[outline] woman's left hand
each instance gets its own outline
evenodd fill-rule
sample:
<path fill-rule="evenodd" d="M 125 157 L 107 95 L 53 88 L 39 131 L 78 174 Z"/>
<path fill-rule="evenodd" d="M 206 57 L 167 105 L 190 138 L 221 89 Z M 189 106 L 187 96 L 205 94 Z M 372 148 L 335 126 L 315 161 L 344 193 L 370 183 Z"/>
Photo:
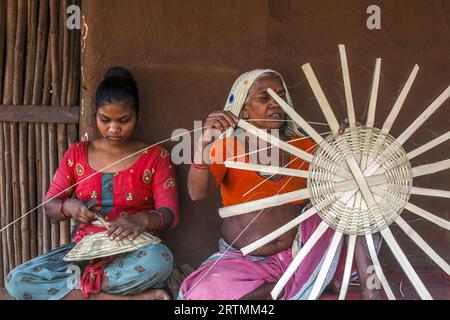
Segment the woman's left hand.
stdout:
<path fill-rule="evenodd" d="M 142 216 L 137 214 L 135 215 L 129 215 L 123 216 L 115 220 L 110 223 L 110 228 L 107 233 L 107 236 L 112 240 L 119 241 L 127 237 L 130 241 L 134 240 L 146 230 L 145 224 L 146 222 Z"/>

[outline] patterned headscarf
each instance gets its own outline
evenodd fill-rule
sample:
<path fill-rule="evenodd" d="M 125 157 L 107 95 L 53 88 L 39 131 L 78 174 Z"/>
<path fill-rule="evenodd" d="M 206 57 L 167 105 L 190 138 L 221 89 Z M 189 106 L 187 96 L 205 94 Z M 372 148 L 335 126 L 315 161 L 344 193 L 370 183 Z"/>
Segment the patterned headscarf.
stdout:
<path fill-rule="evenodd" d="M 293 104 L 283 77 L 276 71 L 269 69 L 255 69 L 257 70 L 250 71 L 243 74 L 236 80 L 230 92 L 223 111 L 230 111 L 237 117 L 239 117 L 248 96 L 249 91 L 254 83 L 263 75 L 272 74 L 277 76 L 281 79 L 286 95 L 287 102 L 293 109 Z M 302 137 L 304 135 L 298 127 L 293 121 L 289 121 L 285 127 L 285 134 L 289 136 L 297 136 Z M 234 133 L 234 128 L 229 128 L 225 136 L 229 137 Z M 287 115 L 287 120 L 291 120 Z"/>

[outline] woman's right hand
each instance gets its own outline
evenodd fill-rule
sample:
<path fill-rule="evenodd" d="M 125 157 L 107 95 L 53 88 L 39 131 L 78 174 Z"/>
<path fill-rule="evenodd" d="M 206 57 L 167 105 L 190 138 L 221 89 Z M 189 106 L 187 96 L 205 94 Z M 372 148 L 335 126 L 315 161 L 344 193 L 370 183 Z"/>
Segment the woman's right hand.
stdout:
<path fill-rule="evenodd" d="M 84 202 L 80 200 L 76 199 L 70 199 L 65 201 L 64 206 L 64 212 L 66 213 L 75 221 L 82 224 L 87 224 L 92 222 L 96 220 L 96 214 L 89 210 Z"/>
<path fill-rule="evenodd" d="M 215 111 L 209 115 L 205 122 L 203 131 L 201 141 L 202 146 L 204 147 L 208 145 L 213 141 L 213 137 L 217 135 L 217 129 L 222 133 L 226 131 L 227 129 L 231 128 L 235 128 L 239 120 L 234 114 L 229 111 Z"/>

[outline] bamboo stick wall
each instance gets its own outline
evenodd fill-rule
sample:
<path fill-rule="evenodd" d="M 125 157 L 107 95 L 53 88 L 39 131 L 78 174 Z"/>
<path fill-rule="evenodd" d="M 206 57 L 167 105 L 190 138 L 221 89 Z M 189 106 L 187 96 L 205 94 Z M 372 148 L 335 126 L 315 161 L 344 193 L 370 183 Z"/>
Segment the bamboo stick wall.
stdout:
<path fill-rule="evenodd" d="M 80 31 L 66 28 L 66 9 L 70 4 L 80 5 L 79 0 L 0 0 L 0 105 L 30 105 L 73 106 L 79 103 L 80 63 Z M 23 119 L 24 123 L 0 123 L 0 217 L 1 229 L 41 204 L 59 162 L 68 146 L 79 138 L 77 125 L 60 123 L 33 123 L 31 119 Z M 60 223 L 51 223 L 44 213 L 42 207 L 21 219 L 1 233 L 0 258 L 0 287 L 3 287 L 5 277 L 14 267 L 51 250 L 68 243 L 70 239 L 70 226 L 68 222 Z"/>

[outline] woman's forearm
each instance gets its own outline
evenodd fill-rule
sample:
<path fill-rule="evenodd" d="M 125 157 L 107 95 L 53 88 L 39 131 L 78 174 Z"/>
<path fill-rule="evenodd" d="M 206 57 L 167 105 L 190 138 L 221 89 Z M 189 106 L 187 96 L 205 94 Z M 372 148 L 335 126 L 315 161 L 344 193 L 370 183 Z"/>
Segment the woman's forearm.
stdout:
<path fill-rule="evenodd" d="M 58 198 L 56 198 L 46 203 L 44 207 L 45 207 L 45 211 L 47 215 L 51 220 L 59 222 L 60 221 L 64 221 L 69 219 L 69 218 L 63 215 L 61 211 L 61 205 L 63 200 Z"/>
<path fill-rule="evenodd" d="M 193 159 L 195 166 L 191 166 L 189 170 L 187 182 L 188 191 L 190 196 L 193 201 L 197 201 L 206 198 L 208 189 L 209 181 L 209 173 L 208 166 L 209 164 L 205 159 L 203 151 L 206 149 L 207 144 L 203 144 L 200 140 L 195 150 Z"/>

